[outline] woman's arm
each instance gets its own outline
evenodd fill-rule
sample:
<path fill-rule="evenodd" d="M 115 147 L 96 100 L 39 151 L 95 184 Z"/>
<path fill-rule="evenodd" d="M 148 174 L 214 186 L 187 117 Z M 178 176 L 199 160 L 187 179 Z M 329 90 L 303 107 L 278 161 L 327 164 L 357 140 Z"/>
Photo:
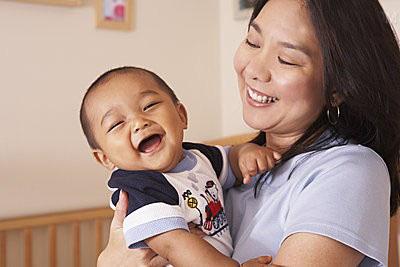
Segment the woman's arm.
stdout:
<path fill-rule="evenodd" d="M 297 233 L 289 236 L 282 244 L 282 245 L 273 261 L 274 264 L 284 266 L 294 266 L 298 267 L 305 266 L 333 267 L 340 266 L 358 266 L 364 257 L 365 256 L 356 250 L 330 238 L 312 233 Z"/>
<path fill-rule="evenodd" d="M 390 230 L 389 251 L 389 256 L 388 265 L 389 267 L 400 266 L 399 257 L 398 235 L 398 230 L 399 222 L 398 220 L 399 212 L 391 217 L 390 224 Z"/>
<path fill-rule="evenodd" d="M 290 208 L 286 216 L 282 244 L 273 262 L 280 265 L 312 266 L 338 266 L 357 266 L 366 257 L 368 262 L 380 263 L 386 266 L 389 231 L 389 207 L 390 183 L 386 166 L 376 153 L 364 147 L 351 145 L 347 147 L 337 148 L 320 155 L 314 162 L 310 161 L 306 171 L 308 178 L 297 186 L 291 197 Z"/>

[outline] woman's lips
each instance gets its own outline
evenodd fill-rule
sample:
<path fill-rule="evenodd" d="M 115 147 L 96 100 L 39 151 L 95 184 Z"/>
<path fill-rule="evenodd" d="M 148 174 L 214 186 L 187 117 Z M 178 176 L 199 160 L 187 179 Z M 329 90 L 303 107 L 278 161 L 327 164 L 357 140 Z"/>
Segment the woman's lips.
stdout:
<path fill-rule="evenodd" d="M 246 86 L 246 92 L 247 100 L 252 104 L 256 106 L 263 106 L 275 103 L 279 101 L 279 99 L 278 98 L 273 96 L 269 96 L 258 91 L 248 86 Z"/>

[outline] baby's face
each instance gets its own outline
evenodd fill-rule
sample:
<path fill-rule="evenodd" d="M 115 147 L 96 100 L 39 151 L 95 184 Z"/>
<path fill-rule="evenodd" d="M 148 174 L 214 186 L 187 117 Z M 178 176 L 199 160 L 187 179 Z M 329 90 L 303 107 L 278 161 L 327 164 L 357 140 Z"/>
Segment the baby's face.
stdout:
<path fill-rule="evenodd" d="M 186 111 L 182 104 L 175 104 L 168 94 L 162 90 L 156 82 L 148 75 L 120 74 L 94 90 L 87 103 L 87 109 L 94 136 L 100 148 L 93 151 L 97 160 L 109 169 L 116 167 L 126 170 L 146 170 L 167 171 L 175 167 L 182 157 L 182 148 L 183 132 L 187 125 Z"/>

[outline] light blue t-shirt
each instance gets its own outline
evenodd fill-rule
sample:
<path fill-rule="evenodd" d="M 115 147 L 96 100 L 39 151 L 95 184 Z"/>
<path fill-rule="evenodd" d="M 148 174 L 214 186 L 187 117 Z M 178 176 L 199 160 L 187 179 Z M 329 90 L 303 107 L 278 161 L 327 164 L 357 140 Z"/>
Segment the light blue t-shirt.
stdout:
<path fill-rule="evenodd" d="M 314 233 L 332 238 L 359 251 L 366 256 L 360 266 L 387 266 L 388 254 L 390 207 L 390 181 L 387 168 L 383 160 L 372 150 L 361 145 L 347 144 L 309 155 L 305 154 L 299 155 L 288 161 L 278 169 L 276 173 L 265 182 L 255 199 L 254 196 L 254 183 L 256 179 L 250 184 L 235 188 L 231 188 L 225 196 L 227 212 L 233 240 L 234 251 L 233 258 L 241 262 L 263 255 L 276 255 L 282 243 L 289 235 L 300 232 Z M 287 180 L 291 172 L 291 178 Z"/>

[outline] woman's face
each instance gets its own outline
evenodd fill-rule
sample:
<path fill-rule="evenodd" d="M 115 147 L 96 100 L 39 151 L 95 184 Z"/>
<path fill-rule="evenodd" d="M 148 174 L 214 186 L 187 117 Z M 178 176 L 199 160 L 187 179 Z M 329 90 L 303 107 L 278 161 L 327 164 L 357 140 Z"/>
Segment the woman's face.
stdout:
<path fill-rule="evenodd" d="M 305 5 L 299 0 L 270 0 L 251 24 L 246 38 L 239 47 L 234 58 L 234 65 L 238 80 L 238 84 L 243 105 L 243 116 L 246 123 L 252 128 L 264 131 L 268 134 L 280 136 L 301 136 L 307 128 L 319 115 L 324 105 L 324 98 L 322 90 L 322 57 L 319 45 Z"/>

